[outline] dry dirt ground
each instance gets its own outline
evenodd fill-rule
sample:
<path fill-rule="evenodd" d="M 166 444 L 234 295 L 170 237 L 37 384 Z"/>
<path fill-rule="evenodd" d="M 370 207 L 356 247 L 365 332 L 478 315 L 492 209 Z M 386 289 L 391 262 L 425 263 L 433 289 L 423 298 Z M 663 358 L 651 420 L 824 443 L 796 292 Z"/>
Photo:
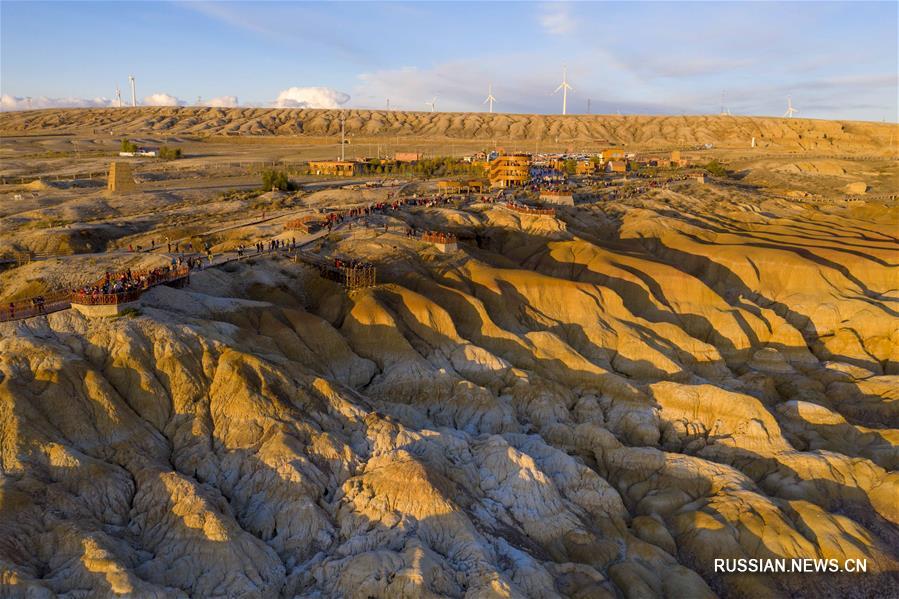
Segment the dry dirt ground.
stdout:
<path fill-rule="evenodd" d="M 271 597 L 892 597 L 899 594 L 899 251 L 899 207 L 880 196 L 896 191 L 896 169 L 881 125 L 805 121 L 822 130 L 849 130 L 856 141 L 829 149 L 768 148 L 751 155 L 718 139 L 708 157 L 724 160 L 734 173 L 727 181 L 685 182 L 620 199 L 560 209 L 555 217 L 519 214 L 491 202 L 411 208 L 369 218 L 370 227 L 339 230 L 313 248 L 325 256 L 361 256 L 377 265 L 379 285 L 349 294 L 308 267 L 285 259 L 261 259 L 195 273 L 186 289 L 156 288 L 145 294 L 139 313 L 92 321 L 71 310 L 0 326 L 0 583 L 10 596 Z M 194 155 L 195 175 L 130 195 L 109 197 L 93 187 L 55 186 L 45 175 L 102 157 L 27 158 L 29 140 L 3 138 L 4 169 L 41 171 L 46 183 L 29 192 L 10 185 L 0 198 L 0 237 L 4 244 L 64 255 L 0 273 L 0 301 L 69 282 L 114 265 L 147 263 L 167 256 L 123 252 L 128 246 L 205 234 L 221 249 L 281 233 L 283 218 L 326 206 L 365 204 L 385 198 L 388 190 L 303 189 L 295 194 L 252 196 Z M 714 558 L 795 558 L 867 559 L 867 575 L 714 572 Z M 117 127 L 134 137 L 148 124 L 113 121 L 109 111 L 2 114 L 0 129 Z M 187 147 L 220 146 L 222 163 L 267 152 L 275 156 L 308 139 L 273 142 L 184 141 Z M 402 233 L 408 225 L 459 234 L 460 250 L 447 254 Z M 239 111 L 214 127 L 283 130 L 259 111 Z M 672 117 L 633 127 L 633 137 L 662 138 Z M 215 121 L 211 109 L 180 125 L 184 111 L 170 111 L 184 132 Z M 870 198 L 846 202 L 846 184 L 864 180 Z M 715 137 L 712 117 L 682 127 Z M 462 122 L 483 122 L 485 115 L 461 115 Z M 785 131 L 801 125 L 770 118 Z"/>

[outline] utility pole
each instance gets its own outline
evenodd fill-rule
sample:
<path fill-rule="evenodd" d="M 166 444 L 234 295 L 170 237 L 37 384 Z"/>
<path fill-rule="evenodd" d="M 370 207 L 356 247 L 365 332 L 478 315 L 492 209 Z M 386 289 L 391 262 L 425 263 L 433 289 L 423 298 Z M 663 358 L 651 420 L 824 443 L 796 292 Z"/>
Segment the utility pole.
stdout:
<path fill-rule="evenodd" d="M 591 99 L 589 98 L 587 98 L 587 113 L 588 115 L 591 114 Z"/>
<path fill-rule="evenodd" d="M 345 114 L 342 110 L 340 115 L 341 131 L 341 142 L 340 160 L 344 162 L 345 156 Z"/>

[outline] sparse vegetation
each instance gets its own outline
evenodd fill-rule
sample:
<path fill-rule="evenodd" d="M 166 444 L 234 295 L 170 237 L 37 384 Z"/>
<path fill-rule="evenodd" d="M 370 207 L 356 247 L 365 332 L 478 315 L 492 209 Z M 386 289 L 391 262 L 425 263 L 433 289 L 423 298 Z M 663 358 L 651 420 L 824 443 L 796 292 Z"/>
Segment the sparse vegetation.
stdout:
<path fill-rule="evenodd" d="M 264 193 L 264 190 L 257 189 L 255 190 L 233 190 L 220 193 L 218 199 L 222 201 L 237 200 L 241 200 L 239 201 L 254 199 Z"/>
<path fill-rule="evenodd" d="M 726 177 L 731 173 L 723 164 L 716 160 L 712 160 L 704 166 L 704 169 L 712 175 L 720 177 Z"/>
<path fill-rule="evenodd" d="M 286 172 L 275 169 L 265 169 L 262 173 L 262 187 L 264 191 L 280 190 L 281 191 L 289 191 L 293 189 L 293 187 Z"/>
<path fill-rule="evenodd" d="M 399 163 L 389 160 L 370 160 L 363 165 L 361 171 L 363 175 L 383 174 L 388 175 L 408 175 L 426 178 L 457 175 L 474 176 L 483 175 L 482 169 L 471 164 L 451 157 L 437 157 L 420 160 L 414 163 Z"/>
<path fill-rule="evenodd" d="M 44 219 L 28 221 L 22 225 L 22 229 L 46 229 L 65 226 L 71 223 L 71 220 L 56 218 L 46 218 Z"/>
<path fill-rule="evenodd" d="M 181 148 L 171 148 L 167 146 L 162 146 L 159 150 L 159 158 L 165 160 L 174 160 L 182 158 L 182 152 Z"/>

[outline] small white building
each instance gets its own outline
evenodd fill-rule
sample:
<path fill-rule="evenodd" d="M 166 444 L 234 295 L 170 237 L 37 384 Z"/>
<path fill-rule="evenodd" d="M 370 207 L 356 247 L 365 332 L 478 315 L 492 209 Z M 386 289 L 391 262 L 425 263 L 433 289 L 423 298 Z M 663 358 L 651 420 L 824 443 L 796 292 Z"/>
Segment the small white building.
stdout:
<path fill-rule="evenodd" d="M 574 206 L 574 197 L 572 191 L 558 190 L 542 190 L 539 197 L 540 201 L 550 204 L 565 206 Z"/>

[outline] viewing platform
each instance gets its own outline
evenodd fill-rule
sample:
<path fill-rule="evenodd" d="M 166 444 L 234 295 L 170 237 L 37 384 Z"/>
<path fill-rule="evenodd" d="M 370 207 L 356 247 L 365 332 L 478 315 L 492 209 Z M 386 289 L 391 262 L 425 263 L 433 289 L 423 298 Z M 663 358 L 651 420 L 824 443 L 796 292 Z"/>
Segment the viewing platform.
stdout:
<path fill-rule="evenodd" d="M 125 292 L 102 294 L 90 294 L 82 292 L 72 294 L 70 302 L 72 308 L 85 315 L 92 318 L 117 316 L 127 310 L 136 308 L 139 304 L 140 297 L 144 289 L 138 289 Z"/>
<path fill-rule="evenodd" d="M 322 277 L 338 283 L 349 291 L 376 286 L 376 268 L 372 264 L 354 259 L 336 258 L 328 259 L 313 253 L 300 251 L 296 253 L 297 259 L 318 269 Z"/>
<path fill-rule="evenodd" d="M 573 191 L 561 189 L 541 189 L 539 196 L 540 201 L 552 204 L 564 206 L 575 206 Z"/>
<path fill-rule="evenodd" d="M 162 284 L 179 287 L 183 286 L 189 282 L 189 267 L 184 266 L 175 268 L 166 267 L 143 271 L 127 271 L 123 273 L 109 274 L 94 284 L 73 292 L 69 299 L 70 307 L 89 317 L 109 317 L 119 315 L 126 311 L 137 307 L 141 296 L 147 289 Z"/>
<path fill-rule="evenodd" d="M 421 241 L 428 243 L 432 243 L 441 253 L 449 253 L 458 250 L 458 238 L 455 234 L 435 231 L 426 231 L 421 236 Z"/>
<path fill-rule="evenodd" d="M 508 209 L 519 213 L 542 216 L 556 216 L 556 212 L 554 208 L 534 207 L 514 202 L 505 202 L 504 207 Z"/>
<path fill-rule="evenodd" d="M 289 221 L 284 226 L 285 231 L 298 231 L 305 234 L 310 234 L 320 230 L 328 225 L 324 217 L 316 215 L 308 215 L 303 217 Z"/>
<path fill-rule="evenodd" d="M 439 193 L 448 195 L 461 194 L 482 193 L 487 186 L 483 181 L 477 180 L 460 181 L 452 180 L 442 180 L 437 182 L 436 186 Z"/>

